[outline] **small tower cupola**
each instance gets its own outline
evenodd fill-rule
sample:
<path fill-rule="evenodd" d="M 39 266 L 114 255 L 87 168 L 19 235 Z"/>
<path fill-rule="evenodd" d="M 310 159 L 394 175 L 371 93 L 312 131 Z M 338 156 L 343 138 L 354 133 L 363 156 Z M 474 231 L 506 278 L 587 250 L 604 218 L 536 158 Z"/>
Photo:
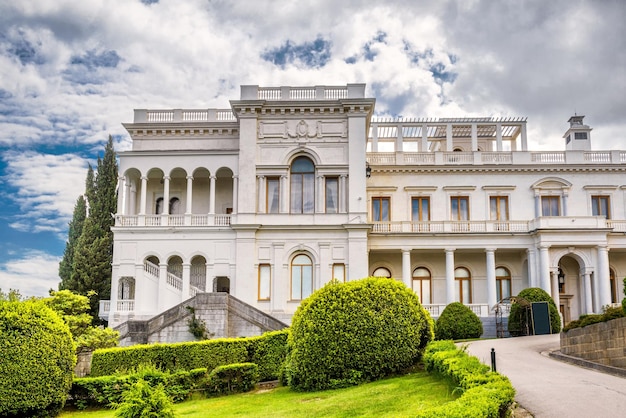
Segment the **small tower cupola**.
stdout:
<path fill-rule="evenodd" d="M 571 125 L 563 137 L 566 141 L 566 150 L 591 150 L 591 140 L 590 136 L 591 128 L 583 123 L 584 115 L 573 115 L 568 121 Z"/>

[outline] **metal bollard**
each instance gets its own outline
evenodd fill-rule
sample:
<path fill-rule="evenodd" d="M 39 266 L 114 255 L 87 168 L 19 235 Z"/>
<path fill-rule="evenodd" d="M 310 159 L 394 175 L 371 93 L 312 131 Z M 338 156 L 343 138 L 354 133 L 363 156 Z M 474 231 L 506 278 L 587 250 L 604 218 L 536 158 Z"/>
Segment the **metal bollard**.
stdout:
<path fill-rule="evenodd" d="M 496 372 L 496 354 L 494 348 L 492 348 L 491 351 L 491 368 L 493 372 Z"/>

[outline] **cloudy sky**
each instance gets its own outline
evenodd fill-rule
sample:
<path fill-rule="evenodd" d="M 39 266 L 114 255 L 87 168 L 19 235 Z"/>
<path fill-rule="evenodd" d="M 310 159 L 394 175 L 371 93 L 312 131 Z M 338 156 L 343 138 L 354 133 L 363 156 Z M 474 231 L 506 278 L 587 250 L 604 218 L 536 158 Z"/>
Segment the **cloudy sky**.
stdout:
<path fill-rule="evenodd" d="M 18 288 L 24 295 L 44 295 L 59 284 L 57 273 L 75 200 L 83 191 L 87 165 L 98 157 L 109 134 L 114 137 L 118 151 L 129 149 L 129 138 L 120 123 L 133 121 L 133 108 L 229 108 L 228 99 L 238 99 L 240 84 L 270 86 L 343 85 L 356 82 L 367 83 L 367 96 L 377 97 L 376 114 L 407 117 L 528 116 L 529 146 L 542 150 L 562 150 L 567 120 L 575 112 L 586 115 L 585 122 L 594 128 L 592 136 L 594 149 L 626 149 L 626 2 L 621 0 L 407 1 L 305 0 L 296 1 L 130 0 L 0 0 L 0 198 L 0 289 Z"/>

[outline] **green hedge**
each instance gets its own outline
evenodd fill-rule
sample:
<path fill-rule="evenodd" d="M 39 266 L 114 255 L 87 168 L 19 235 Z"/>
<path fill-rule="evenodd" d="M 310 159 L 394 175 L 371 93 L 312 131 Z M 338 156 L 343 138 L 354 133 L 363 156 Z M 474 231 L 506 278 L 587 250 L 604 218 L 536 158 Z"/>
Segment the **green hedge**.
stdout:
<path fill-rule="evenodd" d="M 604 322 L 614 319 L 620 318 L 625 316 L 623 311 L 621 307 L 607 307 L 603 314 L 593 314 L 581 315 L 578 320 L 574 320 L 569 323 L 563 328 L 563 332 L 569 331 L 571 329 L 582 327 L 593 324 L 597 323 Z"/>
<path fill-rule="evenodd" d="M 435 339 L 440 340 L 454 340 L 475 338 L 479 338 L 483 331 L 482 323 L 479 317 L 468 307 L 459 302 L 454 302 L 447 305 L 435 323 Z"/>
<path fill-rule="evenodd" d="M 216 367 L 208 376 L 202 387 L 208 395 L 216 395 L 231 394 L 245 392 L 252 390 L 259 381 L 259 373 L 257 364 L 251 363 L 240 363 Z"/>
<path fill-rule="evenodd" d="M 207 368 L 201 368 L 188 371 L 181 371 L 174 373 L 164 372 L 150 366 L 140 368 L 138 372 L 127 375 L 115 375 L 95 377 L 75 378 L 68 398 L 70 403 L 80 409 L 90 406 L 114 406 L 123 401 L 123 394 L 139 381 L 144 381 L 154 387 L 160 384 L 164 387 L 166 394 L 175 402 L 180 402 L 186 399 L 194 389 L 200 388 L 207 375 Z"/>
<path fill-rule="evenodd" d="M 200 368 L 211 370 L 219 366 L 237 363 L 251 362 L 259 365 L 259 373 L 261 381 L 277 379 L 286 355 L 288 330 L 267 332 L 261 336 L 235 339 L 219 339 L 203 341 L 168 344 L 159 344 L 137 345 L 129 347 L 96 350 L 93 354 L 90 377 L 104 376 L 135 369 L 142 365 L 152 364 L 159 369 L 173 372 L 179 370 L 190 370 Z"/>
<path fill-rule="evenodd" d="M 72 383 L 74 365 L 76 360 L 74 343 L 68 327 L 55 312 L 40 301 L 30 300 L 26 301 L 0 301 L 0 417 L 27 417 L 56 416 L 63 407 Z"/>
<path fill-rule="evenodd" d="M 456 400 L 443 405 L 418 412 L 415 417 L 426 418 L 455 417 L 465 417 L 470 418 L 479 417 L 494 418 L 507 416 L 508 410 L 514 399 L 515 391 L 507 378 L 495 372 L 491 372 L 488 366 L 484 365 L 475 356 L 470 356 L 463 350 L 456 347 L 452 341 L 437 341 L 429 344 L 423 358 L 427 370 L 452 379 L 464 393 Z"/>

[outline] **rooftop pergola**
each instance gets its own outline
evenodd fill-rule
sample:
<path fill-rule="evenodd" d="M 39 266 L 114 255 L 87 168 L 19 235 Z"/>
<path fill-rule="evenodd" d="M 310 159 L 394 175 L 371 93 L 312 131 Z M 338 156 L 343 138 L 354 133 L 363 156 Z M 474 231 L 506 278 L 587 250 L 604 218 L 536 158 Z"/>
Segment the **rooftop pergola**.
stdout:
<path fill-rule="evenodd" d="M 472 151 L 478 151 L 478 139 L 495 141 L 495 151 L 503 151 L 503 141 L 509 142 L 513 151 L 516 147 L 517 138 L 521 136 L 521 151 L 527 151 L 526 118 L 518 117 L 497 118 L 489 117 L 482 118 L 413 118 L 409 119 L 397 118 L 372 118 L 368 140 L 372 152 L 378 152 L 380 143 L 394 144 L 394 151 L 403 151 L 403 142 L 412 142 L 417 144 L 418 151 L 425 152 L 440 150 L 454 151 L 454 138 L 470 139 Z M 443 150 L 442 143 L 446 143 Z"/>

